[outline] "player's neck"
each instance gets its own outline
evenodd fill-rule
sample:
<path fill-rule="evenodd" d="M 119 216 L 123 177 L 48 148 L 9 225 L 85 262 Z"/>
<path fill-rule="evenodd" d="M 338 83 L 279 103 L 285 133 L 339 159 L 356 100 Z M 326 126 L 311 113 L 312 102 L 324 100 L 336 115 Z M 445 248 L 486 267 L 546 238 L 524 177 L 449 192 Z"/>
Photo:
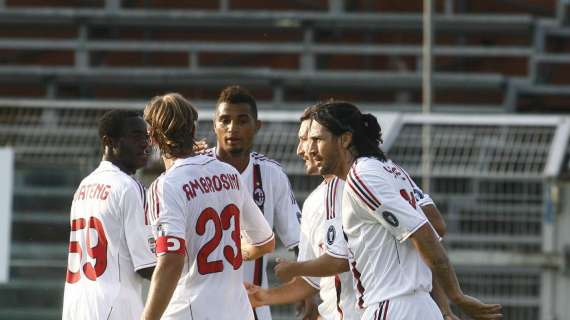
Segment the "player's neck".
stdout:
<path fill-rule="evenodd" d="M 251 150 L 244 151 L 238 154 L 231 153 L 224 150 L 220 148 L 216 148 L 216 155 L 218 159 L 233 166 L 238 172 L 242 173 L 247 167 L 249 163 L 250 159 L 250 154 Z"/>
<path fill-rule="evenodd" d="M 185 159 L 189 157 L 191 157 L 195 155 L 193 151 L 188 151 L 178 157 L 169 156 L 167 157 L 163 155 L 161 157 L 162 159 L 166 170 L 170 169 L 175 163 L 178 159 Z"/>
<path fill-rule="evenodd" d="M 136 171 L 136 169 L 129 168 L 123 164 L 123 163 L 116 159 L 108 155 L 103 155 L 102 160 L 105 161 L 111 162 L 112 164 L 118 168 L 123 172 L 129 175 L 133 175 Z"/>
<path fill-rule="evenodd" d="M 343 180 L 346 180 L 348 174 L 353 163 L 355 159 L 351 152 L 345 152 L 344 156 L 338 171 L 336 175 Z"/>

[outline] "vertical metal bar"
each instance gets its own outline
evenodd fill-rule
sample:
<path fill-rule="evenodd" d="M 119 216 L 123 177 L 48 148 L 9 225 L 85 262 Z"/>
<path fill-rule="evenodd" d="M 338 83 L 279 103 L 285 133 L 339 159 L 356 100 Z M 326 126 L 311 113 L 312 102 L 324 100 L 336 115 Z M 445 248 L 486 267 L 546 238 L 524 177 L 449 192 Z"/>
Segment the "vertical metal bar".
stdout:
<path fill-rule="evenodd" d="M 432 63 L 433 29 L 432 25 L 433 7 L 433 0 L 424 0 L 423 17 L 423 39 L 422 62 L 422 111 L 425 116 L 431 113 L 432 99 Z M 431 157 L 430 155 L 431 129 L 431 124 L 424 124 L 422 128 L 422 185 L 423 191 L 429 193 L 430 189 Z"/>

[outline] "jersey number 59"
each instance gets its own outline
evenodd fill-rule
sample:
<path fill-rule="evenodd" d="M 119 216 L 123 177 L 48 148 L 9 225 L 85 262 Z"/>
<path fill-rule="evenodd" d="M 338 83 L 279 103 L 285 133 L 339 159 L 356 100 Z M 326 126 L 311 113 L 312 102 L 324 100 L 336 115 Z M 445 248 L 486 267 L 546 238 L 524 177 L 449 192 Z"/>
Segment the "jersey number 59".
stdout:
<path fill-rule="evenodd" d="M 105 272 L 107 265 L 107 241 L 102 223 L 97 217 L 90 217 L 87 221 L 83 218 L 75 219 L 71 221 L 71 233 L 69 247 L 69 258 L 66 278 L 66 282 L 72 284 L 78 282 L 81 277 L 81 269 L 88 279 L 94 281 Z M 84 252 L 86 252 L 91 259 L 95 260 L 94 264 L 87 262 L 81 265 Z M 80 239 L 85 239 L 85 248 L 81 248 Z M 70 267 L 74 267 L 81 266 L 77 270 L 71 271 Z M 96 240 L 93 239 L 93 232 L 96 232 Z M 93 246 L 91 245 L 96 241 L 97 245 Z"/>

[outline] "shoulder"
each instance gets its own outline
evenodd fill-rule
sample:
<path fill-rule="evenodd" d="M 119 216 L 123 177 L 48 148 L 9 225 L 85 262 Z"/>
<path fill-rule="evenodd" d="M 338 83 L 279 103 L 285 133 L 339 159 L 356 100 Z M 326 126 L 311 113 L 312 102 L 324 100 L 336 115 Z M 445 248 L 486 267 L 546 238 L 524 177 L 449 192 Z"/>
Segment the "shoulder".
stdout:
<path fill-rule="evenodd" d="M 352 165 L 347 178 L 347 181 L 354 180 L 359 181 L 372 179 L 373 180 L 384 180 L 390 173 L 390 169 L 388 165 L 388 161 L 381 161 L 375 158 L 367 158 L 358 158 Z"/>
<path fill-rule="evenodd" d="M 277 170 L 281 171 L 283 170 L 281 164 L 277 161 L 268 157 L 263 154 L 256 152 L 251 152 L 250 156 L 254 163 L 258 164 L 262 167 L 266 168 L 270 170 Z"/>
<path fill-rule="evenodd" d="M 263 173 L 269 174 L 272 179 L 283 179 L 288 181 L 288 177 L 283 168 L 279 162 L 264 155 L 256 152 L 251 152 L 251 158 L 254 163 L 255 164 L 259 165 Z"/>

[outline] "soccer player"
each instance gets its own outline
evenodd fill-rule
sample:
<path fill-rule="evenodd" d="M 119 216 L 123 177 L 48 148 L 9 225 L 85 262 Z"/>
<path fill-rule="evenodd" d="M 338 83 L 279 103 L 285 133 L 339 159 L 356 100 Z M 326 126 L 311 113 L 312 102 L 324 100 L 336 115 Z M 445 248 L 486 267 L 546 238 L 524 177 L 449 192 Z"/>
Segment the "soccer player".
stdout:
<path fill-rule="evenodd" d="M 142 290 L 143 277 L 150 279 L 156 260 L 153 250 L 154 241 L 150 227 L 145 219 L 144 204 L 145 192 L 140 182 L 132 177 L 136 170 L 145 166 L 149 155 L 147 128 L 141 114 L 133 111 L 114 110 L 104 114 L 99 122 L 98 128 L 103 154 L 101 163 L 93 172 L 83 179 L 74 195 L 70 217 L 71 226 L 68 264 L 65 287 L 62 319 L 66 320 L 79 319 L 92 320 L 107 319 L 139 319 L 143 309 Z"/>
<path fill-rule="evenodd" d="M 398 165 L 386 157 L 379 147 L 381 136 L 380 127 L 375 117 L 369 114 L 362 114 L 354 105 L 344 102 L 328 102 L 318 106 L 313 115 L 313 122 L 309 133 L 310 145 L 309 149 L 316 162 L 321 174 L 332 174 L 346 181 L 342 201 L 342 223 L 350 254 L 350 264 L 355 280 L 358 304 L 364 311 L 363 319 L 385 319 L 398 320 L 411 319 L 440 320 L 443 316 L 429 294 L 432 284 L 432 273 L 453 303 L 474 319 L 502 319 L 501 305 L 485 304 L 462 292 L 451 264 L 437 236 L 417 204 L 411 180 Z"/>
<path fill-rule="evenodd" d="M 304 203 L 301 224 L 301 233 L 298 259 L 299 263 L 311 263 L 317 270 L 333 275 L 328 277 L 303 277 L 287 278 L 288 283 L 279 287 L 266 289 L 248 284 L 250 300 L 254 306 L 291 303 L 311 296 L 319 291 L 322 302 L 318 307 L 319 319 L 328 320 L 338 319 L 353 320 L 361 319 L 361 312 L 355 308 L 356 302 L 353 290 L 352 276 L 348 271 L 348 264 L 345 257 L 340 258 L 324 253 L 325 239 L 325 222 L 327 218 L 325 211 L 325 199 L 328 183 L 335 176 L 326 176 L 323 181 L 308 197 Z M 313 158 L 306 150 L 307 138 L 311 120 L 311 113 L 314 107 L 309 107 L 303 113 L 298 135 L 299 142 L 296 154 L 304 160 L 306 173 L 310 175 L 318 175 L 318 169 Z M 285 263 L 280 261 L 279 265 Z"/>
<path fill-rule="evenodd" d="M 261 122 L 258 118 L 257 107 L 254 97 L 246 90 L 238 86 L 229 86 L 222 90 L 218 98 L 214 121 L 214 129 L 217 141 L 217 146 L 206 153 L 231 165 L 240 173 L 247 191 L 254 200 L 271 227 L 275 229 L 277 235 L 285 247 L 291 250 L 299 244 L 299 221 L 300 211 L 294 196 L 287 176 L 279 164 L 275 161 L 261 154 L 252 151 L 255 135 L 261 127 Z M 245 281 L 264 287 L 268 285 L 266 270 L 267 266 L 267 259 L 262 257 L 253 262 L 244 263 L 244 273 Z M 270 307 L 255 308 L 255 315 L 257 320 L 271 320 Z"/>
<path fill-rule="evenodd" d="M 158 261 L 151 283 L 149 295 L 142 319 L 148 320 L 163 319 L 212 319 L 221 320 L 240 319 L 253 320 L 254 316 L 243 283 L 242 262 L 255 259 L 273 250 L 275 243 L 273 233 L 247 190 L 246 183 L 232 166 L 205 155 L 195 155 L 193 150 L 197 112 L 191 104 L 178 93 L 154 97 L 145 109 L 145 120 L 150 124 L 149 132 L 152 143 L 158 145 L 166 170 L 149 188 L 148 199 L 148 212 L 154 228 Z"/>

